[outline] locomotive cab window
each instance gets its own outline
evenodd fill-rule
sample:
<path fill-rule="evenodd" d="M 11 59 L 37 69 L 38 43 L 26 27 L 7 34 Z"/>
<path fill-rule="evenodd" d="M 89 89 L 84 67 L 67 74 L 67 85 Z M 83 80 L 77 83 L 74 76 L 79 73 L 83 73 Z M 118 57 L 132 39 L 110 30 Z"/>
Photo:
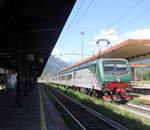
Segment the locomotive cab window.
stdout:
<path fill-rule="evenodd" d="M 116 64 L 116 70 L 122 72 L 128 71 L 127 70 L 127 65 L 124 63 L 120 63 Z"/>
<path fill-rule="evenodd" d="M 96 66 L 93 66 L 90 68 L 91 72 L 95 74 L 96 72 Z"/>
<path fill-rule="evenodd" d="M 112 62 L 105 61 L 103 64 L 104 69 L 104 73 L 106 73 L 110 74 L 116 72 L 121 73 L 119 74 L 124 74 L 128 72 L 127 66 L 126 62 L 122 61 L 118 61 Z"/>

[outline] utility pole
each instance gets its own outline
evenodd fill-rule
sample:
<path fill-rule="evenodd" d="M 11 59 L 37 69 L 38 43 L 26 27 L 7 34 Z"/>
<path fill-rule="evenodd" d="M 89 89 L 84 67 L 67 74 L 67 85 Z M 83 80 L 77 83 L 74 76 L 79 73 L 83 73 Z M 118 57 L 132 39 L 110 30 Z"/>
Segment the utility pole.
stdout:
<path fill-rule="evenodd" d="M 84 31 L 81 31 L 80 33 L 82 40 L 82 61 L 83 59 L 83 41 Z"/>

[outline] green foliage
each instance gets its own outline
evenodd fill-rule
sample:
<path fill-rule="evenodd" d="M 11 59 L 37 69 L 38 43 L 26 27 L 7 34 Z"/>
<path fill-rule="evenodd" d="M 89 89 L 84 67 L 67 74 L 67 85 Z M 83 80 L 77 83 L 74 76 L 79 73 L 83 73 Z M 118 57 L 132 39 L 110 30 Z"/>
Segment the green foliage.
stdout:
<path fill-rule="evenodd" d="M 137 84 L 150 84 L 150 80 L 142 80 L 140 81 L 136 81 Z"/>
<path fill-rule="evenodd" d="M 138 75 L 141 79 L 142 80 L 150 80 L 150 69 L 148 68 L 143 68 L 137 71 L 137 77 Z"/>
<path fill-rule="evenodd" d="M 135 100 L 131 100 L 130 103 L 136 104 L 140 105 L 138 104 L 142 104 L 142 101 L 137 99 L 133 99 Z"/>
<path fill-rule="evenodd" d="M 120 123 L 126 127 L 132 130 L 150 130 L 150 122 L 144 118 L 141 117 L 129 112 L 123 110 L 118 107 L 119 104 L 115 105 L 115 103 L 111 103 L 105 102 L 102 100 L 95 97 L 92 97 L 88 95 L 75 90 L 69 89 L 63 87 L 59 87 L 55 85 L 50 84 L 50 86 L 52 86 L 56 88 L 57 90 L 61 91 L 67 95 L 70 96 L 75 99 L 98 112 L 103 115 L 106 116 L 111 119 L 119 123 Z M 137 103 L 141 101 L 133 101 Z"/>

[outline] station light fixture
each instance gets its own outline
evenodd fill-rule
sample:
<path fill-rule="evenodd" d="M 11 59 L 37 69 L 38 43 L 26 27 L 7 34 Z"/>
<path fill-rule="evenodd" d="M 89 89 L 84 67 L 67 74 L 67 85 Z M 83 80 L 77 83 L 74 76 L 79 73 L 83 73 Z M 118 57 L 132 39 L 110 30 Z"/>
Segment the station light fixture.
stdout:
<path fill-rule="evenodd" d="M 35 59 L 34 54 L 28 54 L 27 56 L 29 61 L 34 61 Z"/>
<path fill-rule="evenodd" d="M 39 63 L 43 63 L 44 62 L 44 58 L 43 57 L 39 57 L 38 59 Z"/>

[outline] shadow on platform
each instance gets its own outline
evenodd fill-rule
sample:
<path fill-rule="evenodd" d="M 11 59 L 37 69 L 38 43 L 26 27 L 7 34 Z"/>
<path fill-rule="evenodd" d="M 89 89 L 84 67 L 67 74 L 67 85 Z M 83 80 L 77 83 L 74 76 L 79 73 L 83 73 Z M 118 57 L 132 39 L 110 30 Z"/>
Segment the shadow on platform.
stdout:
<path fill-rule="evenodd" d="M 56 119 L 56 115 L 58 115 L 57 110 L 54 110 L 55 108 L 52 103 L 48 99 L 44 92 L 43 93 L 42 89 L 38 89 L 43 87 L 41 85 L 37 85 L 32 91 L 29 95 L 23 98 L 23 107 L 21 108 L 15 108 L 14 106 L 16 98 L 16 91 L 13 90 L 8 92 L 8 93 L 1 95 L 0 96 L 0 130 L 41 130 L 41 111 L 40 107 L 41 103 L 40 101 L 39 90 L 42 94 L 42 106 L 44 107 L 44 111 L 45 119 L 47 123 L 46 126 L 47 130 L 63 130 L 67 129 L 60 116 L 57 116 L 57 121 Z M 48 118 L 48 122 L 47 120 Z"/>

